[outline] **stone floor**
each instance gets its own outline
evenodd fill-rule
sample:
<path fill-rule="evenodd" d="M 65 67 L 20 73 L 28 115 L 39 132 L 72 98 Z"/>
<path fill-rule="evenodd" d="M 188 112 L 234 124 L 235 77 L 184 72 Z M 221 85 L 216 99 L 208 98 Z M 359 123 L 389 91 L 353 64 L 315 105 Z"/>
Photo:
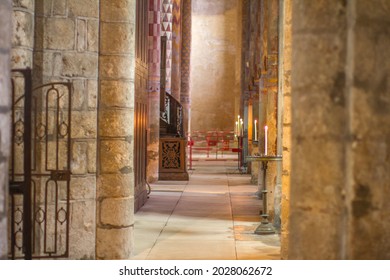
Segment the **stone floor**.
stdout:
<path fill-rule="evenodd" d="M 135 214 L 135 253 L 132 259 L 143 260 L 246 260 L 262 259 L 269 260 L 280 259 L 280 242 L 278 234 L 268 235 L 257 235 L 253 233 L 260 221 L 259 213 L 262 202 L 255 195 L 258 186 L 251 185 L 249 175 L 239 174 L 236 161 L 205 161 L 200 160 L 193 163 L 189 182 L 163 181 L 151 185 L 152 190 L 148 202 Z"/>

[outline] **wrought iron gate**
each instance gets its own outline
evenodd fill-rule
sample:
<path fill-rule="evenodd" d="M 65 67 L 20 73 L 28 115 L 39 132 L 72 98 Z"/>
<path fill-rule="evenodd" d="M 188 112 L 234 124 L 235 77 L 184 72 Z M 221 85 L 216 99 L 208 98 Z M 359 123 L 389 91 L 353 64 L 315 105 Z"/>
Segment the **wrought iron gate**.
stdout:
<path fill-rule="evenodd" d="M 12 122 L 11 133 L 12 141 L 10 165 L 10 178 L 9 237 L 10 242 L 9 257 L 13 259 L 52 258 L 67 258 L 69 251 L 69 202 L 70 192 L 71 112 L 71 98 L 72 88 L 70 83 L 62 82 L 44 84 L 32 90 L 31 83 L 31 69 L 12 70 Z"/>

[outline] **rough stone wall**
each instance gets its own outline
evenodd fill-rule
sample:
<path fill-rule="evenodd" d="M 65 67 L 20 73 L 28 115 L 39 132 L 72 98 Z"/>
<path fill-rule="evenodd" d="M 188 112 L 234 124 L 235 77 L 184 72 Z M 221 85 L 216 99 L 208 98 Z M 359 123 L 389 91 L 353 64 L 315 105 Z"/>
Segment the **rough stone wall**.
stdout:
<path fill-rule="evenodd" d="M 7 231 L 8 185 L 8 160 L 10 148 L 10 121 L 11 99 L 10 70 L 11 66 L 10 62 L 11 52 L 12 20 L 11 21 L 12 11 L 11 0 L 0 1 L 0 74 L 1 72 L 0 81 L 0 163 L 0 259 L 7 259 L 8 249 Z"/>
<path fill-rule="evenodd" d="M 326 1 L 294 1 L 292 9 L 292 92 L 291 213 L 288 258 L 293 259 L 389 259 L 390 245 L 388 238 L 390 233 L 389 210 L 390 182 L 389 178 L 390 162 L 390 107 L 389 96 L 390 52 L 389 47 L 390 29 L 389 18 L 390 6 L 387 1 L 351 1 L 335 1 L 332 6 Z"/>
<path fill-rule="evenodd" d="M 98 177 L 97 198 L 98 202 L 97 209 L 96 259 L 129 259 L 133 248 L 134 202 L 134 171 L 133 167 L 134 131 L 134 80 L 135 58 L 135 22 L 136 0 L 101 0 L 100 5 L 100 45 L 99 68 L 99 85 L 100 89 L 99 104 L 99 146 Z"/>
<path fill-rule="evenodd" d="M 71 169 L 72 175 L 70 197 L 71 201 L 70 216 L 70 259 L 95 259 L 96 172 L 97 105 L 98 34 L 99 20 L 99 1 L 77 0 L 66 0 L 62 1 L 50 0 L 35 2 L 35 31 L 33 75 L 33 82 L 35 86 L 44 83 L 58 81 L 70 81 L 73 85 L 72 107 L 71 160 Z"/>
<path fill-rule="evenodd" d="M 214 1 L 199 0 L 193 2 L 193 41 L 191 59 L 191 130 L 234 130 L 235 120 L 236 116 L 231 113 L 235 111 L 235 100 L 236 96 L 240 96 L 241 88 L 241 75 L 237 75 L 237 69 L 240 69 L 241 59 L 241 55 L 236 55 L 241 53 L 241 36 L 240 27 L 238 23 L 241 19 L 242 11 L 240 1 L 233 0 L 225 1 L 220 0 Z"/>

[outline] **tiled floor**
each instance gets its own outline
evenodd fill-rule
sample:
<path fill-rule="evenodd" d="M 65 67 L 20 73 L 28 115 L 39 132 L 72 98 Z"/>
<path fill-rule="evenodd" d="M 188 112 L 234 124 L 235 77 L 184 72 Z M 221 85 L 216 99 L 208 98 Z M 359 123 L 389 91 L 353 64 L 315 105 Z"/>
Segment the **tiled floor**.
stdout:
<path fill-rule="evenodd" d="M 148 202 L 135 214 L 135 253 L 132 259 L 145 260 L 202 260 L 215 259 L 220 260 L 227 259 L 231 260 L 238 259 L 244 260 L 259 259 L 266 259 L 271 260 L 280 258 L 280 244 L 278 235 L 255 235 L 254 231 L 260 222 L 259 212 L 261 207 L 261 201 L 255 195 L 258 186 L 251 185 L 249 175 L 242 175 L 238 173 L 236 161 L 211 161 L 199 160 L 194 163 L 189 182 L 163 181 L 151 185 L 152 189 Z"/>

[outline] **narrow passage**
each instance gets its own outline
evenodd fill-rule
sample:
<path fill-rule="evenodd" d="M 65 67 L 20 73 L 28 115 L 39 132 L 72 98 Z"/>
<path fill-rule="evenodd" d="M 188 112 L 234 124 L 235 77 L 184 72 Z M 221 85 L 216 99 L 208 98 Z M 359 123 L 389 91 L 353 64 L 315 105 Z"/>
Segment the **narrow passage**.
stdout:
<path fill-rule="evenodd" d="M 280 259 L 280 241 L 278 235 L 255 235 L 254 231 L 260 222 L 259 212 L 261 207 L 261 201 L 254 195 L 258 187 L 250 183 L 250 176 L 239 174 L 236 161 L 200 161 L 195 162 L 188 182 L 170 181 L 161 181 L 151 185 L 152 189 L 149 200 L 135 215 L 135 253 L 132 259 L 145 260 L 223 260 Z"/>

